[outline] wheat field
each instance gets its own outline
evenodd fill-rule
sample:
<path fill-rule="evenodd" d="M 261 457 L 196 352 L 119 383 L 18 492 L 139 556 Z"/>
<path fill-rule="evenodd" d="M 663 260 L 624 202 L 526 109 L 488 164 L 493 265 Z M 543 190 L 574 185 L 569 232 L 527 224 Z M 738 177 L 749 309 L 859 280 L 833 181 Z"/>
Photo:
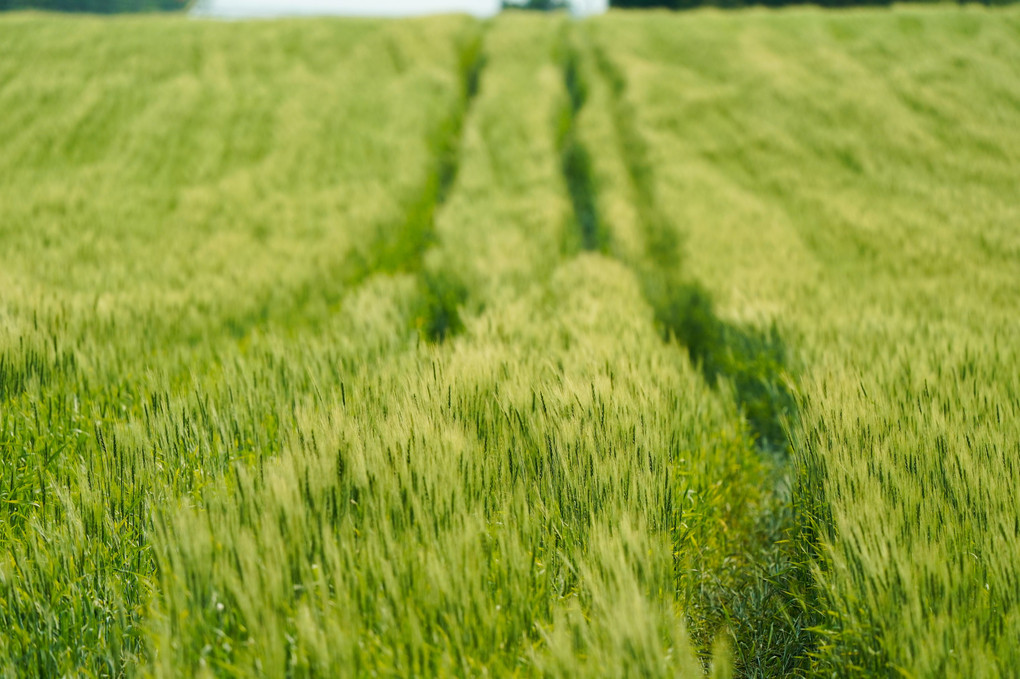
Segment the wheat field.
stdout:
<path fill-rule="evenodd" d="M 860 10 L 617 12 L 586 20 L 513 11 L 486 22 L 455 16 L 403 20 L 325 19 L 219 22 L 168 16 L 100 18 L 16 12 L 0 16 L 0 551 L 0 676 L 424 676 L 1011 677 L 1020 656 L 1020 182 L 1020 11 L 939 5 Z"/>

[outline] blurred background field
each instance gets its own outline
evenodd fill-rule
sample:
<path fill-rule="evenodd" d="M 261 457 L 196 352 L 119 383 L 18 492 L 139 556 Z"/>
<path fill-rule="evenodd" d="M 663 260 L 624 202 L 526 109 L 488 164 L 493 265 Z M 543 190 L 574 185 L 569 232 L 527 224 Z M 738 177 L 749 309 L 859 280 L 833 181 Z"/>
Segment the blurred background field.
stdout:
<path fill-rule="evenodd" d="M 172 14 L 104 18 L 17 12 L 0 16 L 0 389 L 0 674 L 7 676 L 449 676 L 1011 676 L 1020 622 L 1020 356 L 1020 191 L 1020 12 L 1013 8 L 901 7 L 890 9 L 611 13 L 577 22 L 562 14 L 510 12 L 484 22 L 466 16 L 209 22 Z"/>

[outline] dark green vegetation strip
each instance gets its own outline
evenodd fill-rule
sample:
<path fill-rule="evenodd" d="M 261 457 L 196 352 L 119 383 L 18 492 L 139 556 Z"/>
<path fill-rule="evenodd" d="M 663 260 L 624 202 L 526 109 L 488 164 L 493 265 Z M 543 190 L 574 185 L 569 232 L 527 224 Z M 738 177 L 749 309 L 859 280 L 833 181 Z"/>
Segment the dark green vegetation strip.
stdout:
<path fill-rule="evenodd" d="M 409 273 L 418 276 L 420 295 L 411 323 L 427 340 L 440 342 L 463 328 L 458 309 L 465 299 L 467 291 L 454 272 L 423 269 L 425 252 L 436 243 L 435 215 L 446 200 L 458 175 L 461 140 L 464 122 L 479 88 L 485 64 L 484 45 L 484 25 L 470 24 L 457 39 L 459 88 L 449 112 L 429 134 L 428 145 L 432 162 L 422 184 L 416 187 L 404 201 L 399 222 L 376 229 L 339 268 L 339 279 L 334 281 L 318 279 L 307 282 L 302 288 L 302 294 L 287 305 L 292 318 L 307 316 L 306 304 L 324 299 L 335 309 L 341 297 L 373 275 L 382 274 Z M 240 332 L 235 325 L 234 334 L 247 334 L 266 321 L 264 317 Z"/>
<path fill-rule="evenodd" d="M 435 241 L 435 214 L 447 198 L 458 174 L 461 138 L 465 117 L 478 90 L 484 66 L 483 29 L 473 24 L 459 40 L 458 53 L 459 91 L 451 109 L 431 133 L 428 146 L 433 163 L 422 185 L 414 190 L 404 207 L 405 219 L 394 228 L 378 230 L 375 241 L 361 251 L 362 256 L 351 264 L 352 268 L 347 275 L 350 283 L 358 283 L 374 273 L 416 272 L 421 269 L 425 252 Z"/>
<path fill-rule="evenodd" d="M 558 135 L 563 175 L 571 199 L 582 250 L 604 252 L 607 248 L 607 235 L 600 222 L 596 203 L 594 181 L 592 174 L 590 151 L 577 139 L 576 120 L 586 102 L 587 95 L 584 80 L 580 71 L 578 51 L 570 38 L 570 31 L 565 31 L 565 38 L 562 45 L 563 72 L 568 104 L 562 116 Z"/>
<path fill-rule="evenodd" d="M 796 408 L 793 386 L 789 376 L 788 353 L 775 325 L 765 330 L 731 323 L 720 318 L 706 289 L 684 273 L 682 240 L 683 225 L 673 224 L 661 209 L 656 193 L 653 165 L 648 157 L 647 142 L 638 129 L 634 117 L 633 104 L 627 96 L 625 78 L 609 56 L 607 46 L 594 43 L 591 52 L 600 74 L 609 85 L 612 93 L 611 110 L 617 133 L 618 146 L 636 194 L 636 202 L 646 242 L 646 258 L 637 266 L 644 289 L 665 339 L 680 342 L 711 385 L 716 386 L 720 378 L 730 380 L 760 446 L 785 455 L 788 445 L 784 423 L 794 417 Z"/>
<path fill-rule="evenodd" d="M 733 636 L 737 674 L 751 677 L 788 675 L 806 668 L 812 643 L 805 601 L 811 587 L 806 558 L 792 538 L 797 531 L 790 482 L 788 429 L 796 424 L 795 386 L 788 351 L 775 324 L 765 330 L 729 322 L 719 316 L 708 291 L 685 274 L 681 239 L 684 225 L 673 223 L 658 205 L 653 167 L 647 152 L 648 143 L 637 128 L 624 77 L 604 47 L 584 34 L 585 56 L 594 62 L 587 72 L 602 78 L 611 94 L 610 107 L 617 143 L 634 192 L 645 248 L 644 256 L 628 263 L 635 269 L 664 340 L 682 345 L 711 388 L 718 388 L 724 381 L 732 387 L 759 454 L 766 456 L 771 473 L 767 483 L 773 488 L 768 502 L 761 507 L 745 541 L 721 571 L 700 571 L 696 566 L 678 577 L 703 577 L 693 625 L 706 652 L 714 636 L 726 627 Z M 577 67 L 577 51 L 571 50 L 567 70 L 569 90 L 584 93 L 587 88 Z M 683 535 L 674 535 L 678 550 L 682 548 Z M 590 170 L 585 186 L 593 190 Z M 590 195 L 584 203 L 597 204 Z M 583 94 L 572 99 L 584 101 Z"/>
<path fill-rule="evenodd" d="M 464 122 L 478 93 L 485 65 L 484 42 L 484 28 L 478 29 L 463 41 L 459 57 L 459 70 L 461 89 L 459 105 L 434 138 L 433 150 L 436 160 L 435 172 L 422 195 L 421 203 L 410 210 L 407 233 L 396 236 L 404 247 L 411 247 L 414 269 L 420 272 L 420 300 L 414 322 L 424 337 L 433 342 L 441 342 L 464 328 L 459 309 L 468 295 L 465 285 L 454 272 L 447 270 L 421 269 L 425 251 L 437 239 L 435 226 L 436 212 L 446 201 L 454 185 L 459 171 Z"/>

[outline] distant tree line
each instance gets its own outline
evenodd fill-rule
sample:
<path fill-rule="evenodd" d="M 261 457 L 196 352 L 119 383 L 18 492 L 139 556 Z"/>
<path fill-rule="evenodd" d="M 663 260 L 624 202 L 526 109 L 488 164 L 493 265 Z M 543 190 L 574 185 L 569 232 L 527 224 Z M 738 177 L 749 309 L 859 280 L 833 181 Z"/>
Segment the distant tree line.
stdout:
<path fill-rule="evenodd" d="M 775 7 L 799 4 L 812 4 L 824 7 L 845 7 L 867 5 L 888 5 L 894 2 L 930 2 L 935 3 L 946 0 L 610 0 L 610 5 L 615 8 L 634 9 L 664 8 L 678 10 L 707 6 L 726 8 L 736 8 L 748 6 L 770 6 Z M 569 8 L 569 0 L 503 0 L 502 5 L 504 9 L 556 10 Z M 1011 4 L 1019 0 L 955 0 L 961 4 L 965 2 L 976 2 L 987 5 L 1000 5 Z"/>
<path fill-rule="evenodd" d="M 736 8 L 748 6 L 770 6 L 775 7 L 802 4 L 810 4 L 826 7 L 837 7 L 889 5 L 894 1 L 899 2 L 931 2 L 936 3 L 940 0 L 611 0 L 611 6 L 617 8 L 651 8 L 688 9 L 705 6 L 711 6 L 723 8 Z M 961 3 L 974 1 L 987 5 L 999 5 L 1010 4 L 1017 0 L 956 0 Z"/>
<path fill-rule="evenodd" d="M 101 13 L 137 12 L 156 11 L 171 11 L 185 9 L 188 4 L 187 0 L 0 0 L 0 10 L 33 9 L 55 11 Z"/>

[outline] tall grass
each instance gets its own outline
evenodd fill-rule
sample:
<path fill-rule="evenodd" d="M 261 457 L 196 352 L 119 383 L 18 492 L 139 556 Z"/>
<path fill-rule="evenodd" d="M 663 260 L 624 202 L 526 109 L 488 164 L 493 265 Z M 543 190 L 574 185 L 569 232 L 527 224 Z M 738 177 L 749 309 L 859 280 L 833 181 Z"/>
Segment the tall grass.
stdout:
<path fill-rule="evenodd" d="M 471 673 L 482 670 L 543 674 L 702 671 L 687 639 L 678 588 L 685 586 L 676 539 L 697 544 L 707 569 L 724 557 L 726 541 L 739 539 L 759 468 L 747 434 L 726 398 L 709 393 L 684 357 L 661 347 L 628 270 L 600 258 L 573 260 L 573 220 L 558 157 L 558 120 L 568 96 L 558 61 L 565 24 L 534 17 L 501 19 L 480 43 L 478 26 L 465 21 L 208 24 L 170 20 L 75 20 L 17 15 L 4 20 L 15 56 L 29 65 L 12 73 L 1 95 L 22 117 L 5 118 L 5 295 L 3 311 L 3 559 L 0 567 L 1 660 L 4 674 L 134 675 L 141 674 Z M 81 83 L 67 90 L 49 75 L 92 42 L 102 47 L 66 67 Z M 716 472 L 723 472 L 732 506 L 719 501 Z M 629 318 L 633 333 L 618 337 L 614 318 Z M 158 56 L 169 50 L 187 56 L 171 66 Z M 506 111 L 522 101 L 529 114 L 517 119 Z"/>
<path fill-rule="evenodd" d="M 793 429 L 804 547 L 815 545 L 812 671 L 824 675 L 1007 676 L 1015 673 L 1018 599 L 1016 545 L 1017 388 L 1015 230 L 1015 165 L 1020 152 L 1015 12 L 951 8 L 826 14 L 812 11 L 724 15 L 707 12 L 675 17 L 616 16 L 593 22 L 594 33 L 626 83 L 626 101 L 647 143 L 659 204 L 687 233 L 687 271 L 702 281 L 730 319 L 775 322 L 799 355 L 801 424 Z"/>
<path fill-rule="evenodd" d="M 458 180 L 436 216 L 437 245 L 425 256 L 431 271 L 473 282 L 464 289 L 464 331 L 444 343 L 394 355 L 370 370 L 350 372 L 332 403 L 309 409 L 282 456 L 264 472 L 235 474 L 211 489 L 199 511 L 184 506 L 159 520 L 161 575 L 154 672 L 196 671 L 331 674 L 347 668 L 354 673 L 588 675 L 634 672 L 656 675 L 703 672 L 688 644 L 681 592 L 697 586 L 685 561 L 711 571 L 741 539 L 761 493 L 754 483 L 762 468 L 731 402 L 711 394 L 689 362 L 660 343 L 631 273 L 600 257 L 572 259 L 571 234 L 543 233 L 529 207 L 561 210 L 551 225 L 573 226 L 555 152 L 558 114 L 565 92 L 554 55 L 563 27 L 538 18 L 515 17 L 496 23 L 486 35 L 484 75 L 465 126 Z M 524 101 L 533 115 L 531 126 L 504 115 L 509 103 Z M 521 257 L 507 260 L 506 238 L 521 244 Z M 264 568 L 265 556 L 289 568 Z M 464 241 L 473 247 L 465 264 Z M 484 230 L 475 220 L 488 214 Z"/>
<path fill-rule="evenodd" d="M 235 465 L 256 465 L 281 449 L 299 405 L 336 380 L 343 365 L 370 363 L 397 344 L 413 343 L 405 318 L 418 293 L 406 278 L 375 282 L 357 270 L 358 252 L 380 232 L 399 233 L 434 172 L 431 142 L 461 105 L 459 69 L 461 36 L 477 27 L 460 18 L 392 24 L 377 22 L 288 22 L 248 25 L 210 24 L 172 19 L 70 19 L 28 15 L 4 18 L 5 47 L 21 68 L 12 71 L 0 96 L 14 114 L 3 120 L 4 289 L 0 351 L 3 376 L 2 435 L 4 518 L 1 523 L 0 612 L 5 633 L 0 641 L 3 673 L 132 674 L 150 645 L 143 623 L 157 579 L 151 541 L 152 512 L 167 503 L 199 500 L 203 488 Z M 409 98 L 419 103 L 410 109 L 396 104 Z"/>
<path fill-rule="evenodd" d="M 1018 154 L 1016 12 L 927 8 L 823 14 L 816 11 L 611 15 L 585 23 L 515 12 L 494 20 L 200 22 L 168 17 L 102 19 L 13 13 L 0 21 L 0 464 L 0 675 L 135 676 L 572 676 L 1009 675 L 1016 660 L 1018 411 L 1015 166 Z"/>

